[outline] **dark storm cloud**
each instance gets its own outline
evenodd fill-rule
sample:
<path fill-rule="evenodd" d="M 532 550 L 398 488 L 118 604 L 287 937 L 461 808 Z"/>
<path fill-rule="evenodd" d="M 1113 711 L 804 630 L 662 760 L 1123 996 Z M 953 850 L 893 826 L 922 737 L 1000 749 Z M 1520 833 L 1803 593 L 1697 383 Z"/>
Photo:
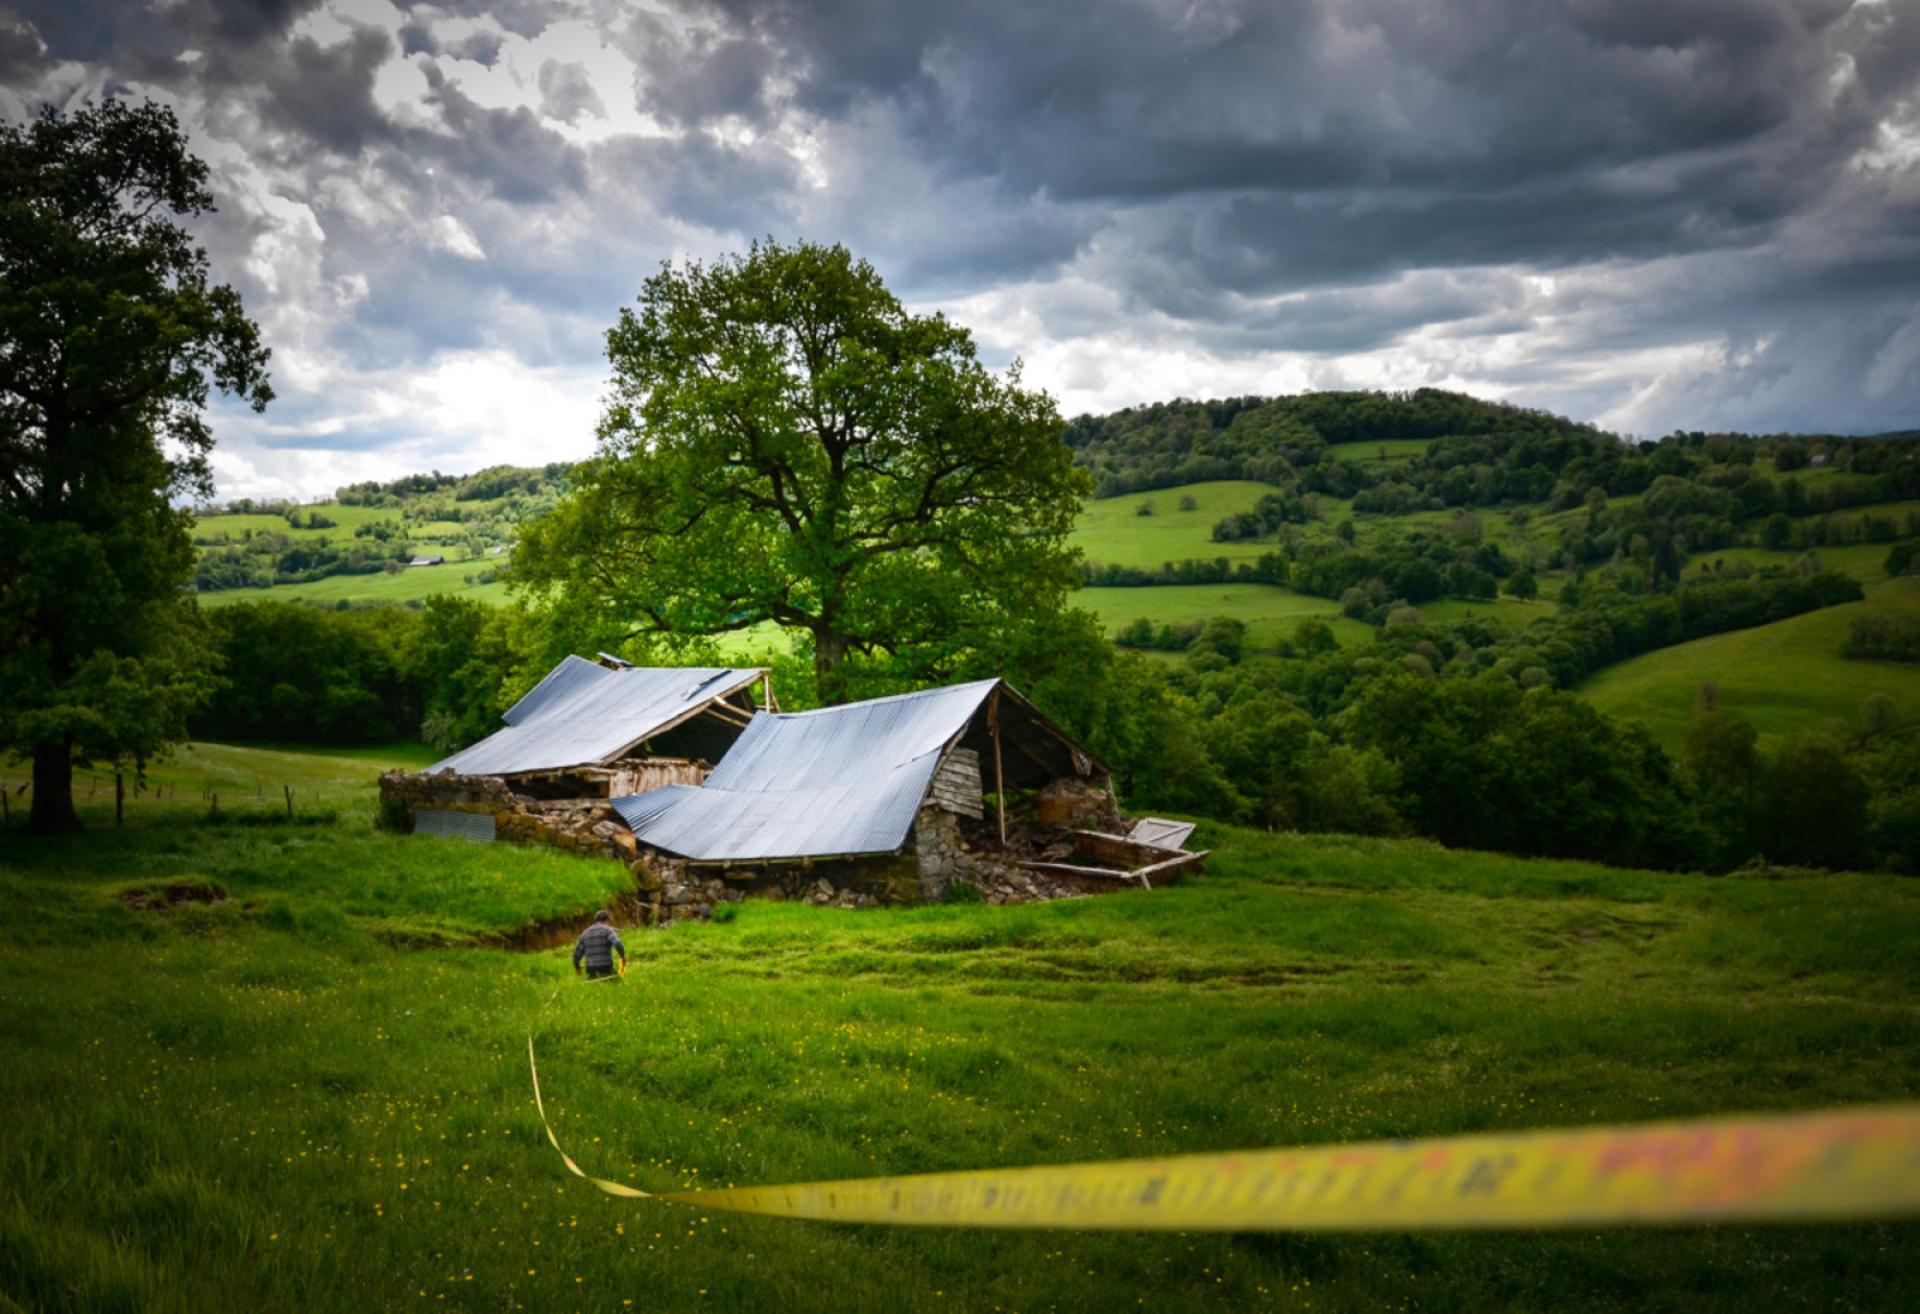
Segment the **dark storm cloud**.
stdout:
<path fill-rule="evenodd" d="M 389 136 L 389 126 L 373 100 L 373 79 L 380 66 L 393 55 L 393 43 L 384 31 L 362 28 L 340 43 L 326 47 L 309 38 L 296 39 L 262 77 L 261 111 L 267 122 L 299 134 L 311 142 L 342 155 L 352 155 Z"/>
<path fill-rule="evenodd" d="M 1229 366 L 1290 352 L 1331 382 L 1360 353 L 1401 353 L 1413 378 L 1462 371 L 1531 403 L 1654 425 L 1695 406 L 1692 427 L 1823 413 L 1825 427 L 1872 427 L 1920 403 L 1920 176 L 1896 125 L 1920 114 L 1920 0 L 1128 0 L 906 5 L 895 0 L 688 0 L 664 15 L 616 0 L 395 0 L 401 20 L 362 0 L 26 0 L 27 33 L 0 20 L 0 83 L 41 86 L 49 60 L 78 61 L 90 81 L 46 81 L 68 96 L 129 84 L 177 97 L 208 136 L 257 167 L 247 205 L 224 205 L 207 229 L 216 262 L 255 304 L 287 309 L 337 358 L 368 369 L 416 365 L 449 351 L 499 348 L 540 365 L 592 362 L 598 333 L 663 257 L 731 251 L 758 234 L 847 242 L 907 298 L 935 306 L 970 299 L 1003 317 L 995 358 L 1080 342 L 1089 357 L 1116 344 Z M 1610 363 L 1668 348 L 1701 361 L 1655 381 Z"/>
<path fill-rule="evenodd" d="M 744 35 L 720 36 L 699 29 L 683 36 L 669 23 L 645 14 L 635 16 L 623 31 L 621 44 L 634 59 L 637 69 L 634 92 L 638 104 L 664 121 L 678 125 L 699 125 L 736 116 L 764 124 L 772 108 L 767 98 L 767 82 L 777 66 L 779 53 L 765 42 Z"/>
<path fill-rule="evenodd" d="M 43 42 L 37 32 L 25 21 L 0 13 L 0 86 L 20 82 L 43 66 L 47 53 Z"/>
<path fill-rule="evenodd" d="M 17 0 L 17 11 L 32 22 L 57 58 L 84 61 L 124 58 L 143 50 L 167 56 L 189 47 L 248 48 L 282 38 L 298 17 L 317 8 L 323 0 L 184 0 L 162 7 L 130 0 Z"/>
<path fill-rule="evenodd" d="M 902 6 L 847 0 L 739 1 L 714 7 L 726 19 L 715 50 L 757 42 L 793 82 L 792 104 L 825 117 L 878 103 L 898 114 L 911 144 L 948 171 L 993 177 L 1007 192 L 1120 206 L 1232 193 L 1270 199 L 1238 213 L 1270 220 L 1268 263 L 1288 276 L 1333 254 L 1339 277 L 1367 267 L 1484 259 L 1509 229 L 1523 257 L 1577 261 L 1679 242 L 1742 241 L 1783 202 L 1765 194 L 1783 178 L 1804 193 L 1872 137 L 1888 96 L 1912 88 L 1899 74 L 1824 103 L 1835 72 L 1835 29 L 1866 26 L 1842 1 L 1730 0 L 1579 4 L 1559 10 L 1520 0 L 1442 6 L 1421 0 L 1257 0 L 1219 4 L 1112 3 L 1090 24 L 1079 5 Z M 1699 158 L 1685 168 L 1686 204 L 1647 200 L 1614 175 Z M 1318 193 L 1365 204 L 1361 228 L 1334 245 L 1311 232 L 1327 209 L 1295 204 Z M 1887 33 L 1860 46 L 1914 46 L 1910 4 Z M 1299 260 L 1284 251 L 1306 229 Z"/>
<path fill-rule="evenodd" d="M 583 154 L 524 107 L 509 110 L 481 107 L 434 68 L 426 69 L 430 103 L 437 108 L 448 133 L 420 132 L 409 135 L 410 159 L 451 170 L 454 177 L 475 182 L 502 199 L 523 205 L 550 200 L 563 191 L 578 191 L 585 179 Z"/>

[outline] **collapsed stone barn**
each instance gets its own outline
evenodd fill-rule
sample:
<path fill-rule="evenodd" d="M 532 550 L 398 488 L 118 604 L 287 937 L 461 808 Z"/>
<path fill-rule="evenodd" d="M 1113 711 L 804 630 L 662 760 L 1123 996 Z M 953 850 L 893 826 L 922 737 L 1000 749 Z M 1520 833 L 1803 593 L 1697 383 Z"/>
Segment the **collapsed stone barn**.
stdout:
<path fill-rule="evenodd" d="M 1192 826 L 1153 819 L 1129 826 L 1114 800 L 1109 769 L 1003 681 L 994 679 L 811 711 L 757 714 L 704 782 L 672 782 L 611 801 L 641 850 L 636 870 L 656 918 L 707 916 L 714 904 L 754 896 L 851 907 L 939 900 L 959 881 L 977 887 L 988 902 L 1001 903 L 1166 884 L 1206 857 L 1181 848 Z"/>
<path fill-rule="evenodd" d="M 755 687 L 771 703 L 771 686 L 764 668 L 639 668 L 603 655 L 598 662 L 569 655 L 502 716 L 504 728 L 418 773 L 390 772 L 380 782 L 383 820 L 400 830 L 473 839 L 544 843 L 582 853 L 603 853 L 631 866 L 639 855 L 631 834 L 609 800 L 667 785 L 699 786 L 756 714 Z"/>

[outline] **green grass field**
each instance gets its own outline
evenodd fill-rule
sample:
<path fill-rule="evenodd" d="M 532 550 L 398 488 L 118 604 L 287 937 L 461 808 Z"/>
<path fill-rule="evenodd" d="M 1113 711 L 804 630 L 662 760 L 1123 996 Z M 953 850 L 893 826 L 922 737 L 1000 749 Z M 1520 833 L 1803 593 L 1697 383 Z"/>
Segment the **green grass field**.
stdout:
<path fill-rule="evenodd" d="M 360 526 L 384 520 L 398 522 L 403 518 L 398 508 L 361 506 L 327 502 L 299 508 L 304 513 L 316 512 L 335 522 L 336 527 L 324 529 L 294 528 L 280 515 L 250 513 L 200 516 L 193 527 L 196 542 L 240 541 L 245 534 L 284 534 L 297 541 L 311 541 L 324 536 L 336 542 L 352 538 Z"/>
<path fill-rule="evenodd" d="M 1669 751 L 1678 750 L 1693 716 L 1700 684 L 1710 680 L 1719 685 L 1721 706 L 1750 720 L 1767 740 L 1835 728 L 1846 734 L 1859 733 L 1861 704 L 1878 692 L 1892 696 L 1902 721 L 1920 720 L 1920 668 L 1899 663 L 1852 661 L 1838 655 L 1853 618 L 1867 613 L 1920 614 L 1920 581 L 1899 578 L 1869 585 L 1865 601 L 1826 608 L 1761 627 L 1711 636 L 1639 656 L 1607 668 L 1579 686 L 1602 711 L 1643 722 Z"/>
<path fill-rule="evenodd" d="M 1866 585 L 1887 579 L 1884 567 L 1889 548 L 1883 544 L 1846 544 L 1812 549 L 1822 566 L 1851 576 Z M 1755 567 L 1792 565 L 1806 554 L 1801 550 L 1771 550 L 1754 547 L 1740 547 L 1699 554 L 1689 559 L 1686 568 L 1689 577 L 1699 574 L 1703 568 L 1717 562 L 1744 562 Z"/>
<path fill-rule="evenodd" d="M 1439 624 L 1469 619 L 1492 619 L 1511 628 L 1522 628 L 1534 620 L 1558 611 L 1557 603 L 1544 598 L 1525 601 L 1506 597 L 1491 599 L 1448 598 L 1421 604 L 1416 608 L 1428 623 Z"/>
<path fill-rule="evenodd" d="M 0 1072 L 0 1307 L 28 1310 L 1170 1310 L 1911 1309 L 1920 1297 L 1920 1223 L 1336 1236 L 1025 1233 L 831 1226 L 609 1199 L 566 1173 L 534 1118 L 524 1057 L 532 1031 L 558 1132 L 588 1169 L 659 1189 L 1910 1100 L 1920 1088 L 1920 883 L 1894 878 L 1719 880 L 1448 852 L 1424 843 L 1273 836 L 1208 827 L 1211 873 L 1172 889 L 1053 904 L 851 912 L 752 902 L 731 922 L 629 932 L 635 968 L 621 987 L 575 985 L 562 952 L 500 948 L 533 923 L 577 920 L 626 878 L 616 863 L 372 831 L 369 757 L 260 755 L 258 772 L 361 793 L 328 821 L 210 825 L 189 805 L 139 811 L 128 828 L 51 842 L 0 836 L 0 1017 L 12 1059 Z M 227 893 L 225 901 L 131 906 L 172 886 Z M 228 750 L 194 750 L 204 772 L 245 770 Z"/>
<path fill-rule="evenodd" d="M 1085 502 L 1077 528 L 1068 540 L 1089 562 L 1150 569 L 1166 563 L 1190 559 L 1251 560 L 1274 549 L 1273 545 L 1248 542 L 1216 543 L 1210 538 L 1213 527 L 1228 515 L 1251 510 L 1262 496 L 1278 491 L 1269 485 L 1250 481 L 1215 481 Z M 1190 496 L 1196 501 L 1196 510 L 1180 510 L 1181 499 Z M 1137 508 L 1149 502 L 1155 508 L 1152 515 L 1140 515 Z"/>
<path fill-rule="evenodd" d="M 301 601 L 324 604 L 416 601 L 439 594 L 451 594 L 494 604 L 504 603 L 508 597 L 506 583 L 497 580 L 486 584 L 466 584 L 464 576 L 478 574 L 490 565 L 479 561 L 409 569 L 395 574 L 338 575 L 303 583 L 262 588 L 227 589 L 197 595 L 200 603 L 208 607 L 248 601 Z"/>
<path fill-rule="evenodd" d="M 1139 618 L 1170 625 L 1225 616 L 1247 622 L 1249 644 L 1260 649 L 1273 649 L 1282 638 L 1290 637 L 1301 620 L 1310 617 L 1328 622 L 1343 645 L 1368 642 L 1375 634 L 1370 626 L 1342 617 L 1335 602 L 1264 584 L 1223 584 L 1134 588 L 1084 588 L 1071 595 L 1073 602 L 1094 612 L 1111 633 Z"/>
<path fill-rule="evenodd" d="M 1412 460 L 1430 450 L 1434 440 L 1426 439 L 1391 439 L 1380 441 L 1361 441 L 1328 445 L 1326 451 L 1327 457 L 1364 464 L 1377 463 L 1397 464 Z"/>

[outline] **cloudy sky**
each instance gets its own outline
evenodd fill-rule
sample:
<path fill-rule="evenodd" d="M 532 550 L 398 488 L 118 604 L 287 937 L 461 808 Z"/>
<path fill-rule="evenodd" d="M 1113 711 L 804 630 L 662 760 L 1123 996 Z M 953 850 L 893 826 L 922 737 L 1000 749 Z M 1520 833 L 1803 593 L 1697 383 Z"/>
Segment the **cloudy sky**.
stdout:
<path fill-rule="evenodd" d="M 845 242 L 918 309 L 943 309 L 970 326 L 996 365 L 1018 357 L 1070 415 L 1152 400 L 1339 387 L 1454 386 L 1653 436 L 1681 427 L 1864 432 L 1920 426 L 1920 0 L 688 0 L 0 0 L 0 116 L 115 94 L 173 104 L 214 172 L 221 211 L 200 229 L 218 267 L 267 330 L 279 398 L 263 418 L 223 409 L 216 466 L 222 495 L 316 495 L 352 479 L 578 457 L 589 451 L 602 381 L 601 334 L 661 260 L 736 252 L 757 235 Z"/>

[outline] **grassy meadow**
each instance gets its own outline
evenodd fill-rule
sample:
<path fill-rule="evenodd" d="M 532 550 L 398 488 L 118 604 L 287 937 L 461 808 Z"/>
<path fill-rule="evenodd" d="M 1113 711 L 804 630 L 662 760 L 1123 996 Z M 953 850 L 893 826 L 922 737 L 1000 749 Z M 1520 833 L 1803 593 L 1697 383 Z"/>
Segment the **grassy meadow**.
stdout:
<path fill-rule="evenodd" d="M 507 585 L 502 581 L 469 584 L 465 579 L 500 563 L 475 561 L 431 567 L 412 567 L 397 573 L 343 574 L 300 583 L 277 585 L 267 588 L 236 588 L 198 594 L 198 600 L 203 607 L 250 601 L 302 601 L 321 604 L 352 603 L 407 603 L 444 593 L 498 605 L 508 601 Z"/>
<path fill-rule="evenodd" d="M 588 1170 L 663 1189 L 1913 1099 L 1920 1087 L 1920 883 L 1895 878 L 1707 879 L 1448 852 L 1426 843 L 1276 836 L 1209 826 L 1210 873 L 1176 888 L 1053 904 L 848 912 L 752 902 L 731 921 L 628 933 L 634 968 L 623 986 L 576 985 L 561 950 L 515 952 L 542 925 L 568 930 L 627 879 L 613 862 L 375 832 L 370 779 L 383 757 L 204 748 L 172 764 L 184 784 L 295 781 L 340 801 L 285 823 L 266 806 L 211 825 L 198 798 L 145 799 L 118 833 L 97 798 L 83 801 L 91 832 L 59 842 L 0 836 L 0 1012 L 13 1060 L 0 1073 L 0 1308 L 58 1311 L 251 1309 L 1348 1310 L 1913 1308 L 1920 1291 L 1920 1223 L 1354 1236 L 1019 1233 L 837 1227 L 608 1199 L 567 1174 L 539 1133 L 524 1061 L 533 1031 L 558 1132 Z"/>
<path fill-rule="evenodd" d="M 1086 501 L 1069 543 L 1089 562 L 1147 569 L 1182 560 L 1252 560 L 1276 549 L 1272 543 L 1246 542 L 1215 543 L 1211 537 L 1214 526 L 1227 516 L 1252 510 L 1261 497 L 1276 491 L 1272 486 L 1252 481 L 1232 480 L 1197 483 L 1175 488 Z M 1195 503 L 1194 509 L 1182 509 L 1181 502 L 1190 497 Z M 1151 506 L 1152 514 L 1140 514 L 1141 506 Z"/>
<path fill-rule="evenodd" d="M 1844 736 L 1859 733 L 1861 706 L 1876 693 L 1891 696 L 1901 722 L 1920 720 L 1920 667 L 1896 662 L 1847 660 L 1838 653 L 1855 617 L 1868 614 L 1920 615 L 1920 579 L 1883 579 L 1869 586 L 1864 601 L 1830 607 L 1763 626 L 1703 638 L 1642 655 L 1603 669 L 1579 688 L 1602 711 L 1643 722 L 1669 751 L 1678 751 L 1694 714 L 1701 685 L 1710 680 L 1720 688 L 1720 706 L 1749 720 L 1767 741 L 1836 727 Z"/>
<path fill-rule="evenodd" d="M 1250 583 L 1127 588 L 1083 588 L 1073 595 L 1073 602 L 1094 612 L 1111 632 L 1139 618 L 1172 625 L 1224 616 L 1247 622 L 1249 643 L 1257 649 L 1271 649 L 1291 635 L 1301 621 L 1310 618 L 1326 621 L 1343 644 L 1352 646 L 1370 641 L 1375 633 L 1371 626 L 1341 616 L 1337 603 L 1276 586 Z"/>

